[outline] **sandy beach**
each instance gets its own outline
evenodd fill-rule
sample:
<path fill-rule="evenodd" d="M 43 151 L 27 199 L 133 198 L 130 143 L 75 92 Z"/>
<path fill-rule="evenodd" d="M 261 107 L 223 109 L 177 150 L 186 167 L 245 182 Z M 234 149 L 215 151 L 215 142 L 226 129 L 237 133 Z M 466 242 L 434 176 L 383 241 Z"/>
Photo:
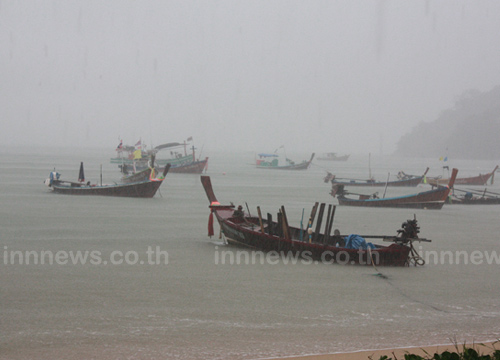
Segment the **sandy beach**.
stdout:
<path fill-rule="evenodd" d="M 435 345 L 430 346 L 414 347 L 374 350 L 367 350 L 345 353 L 338 353 L 317 355 L 297 356 L 279 358 L 285 360 L 360 360 L 369 359 L 378 360 L 380 357 L 385 355 L 393 359 L 404 359 L 404 355 L 408 353 L 419 355 L 426 357 L 431 357 L 435 353 L 441 353 L 445 351 L 455 352 L 459 352 L 463 350 L 464 344 L 457 344 Z M 481 354 L 490 354 L 495 350 L 500 349 L 500 341 L 491 341 L 487 342 L 477 342 L 465 345 L 468 347 L 472 347 Z M 266 360 L 277 359 L 275 358 L 270 358 L 261 360 Z"/>

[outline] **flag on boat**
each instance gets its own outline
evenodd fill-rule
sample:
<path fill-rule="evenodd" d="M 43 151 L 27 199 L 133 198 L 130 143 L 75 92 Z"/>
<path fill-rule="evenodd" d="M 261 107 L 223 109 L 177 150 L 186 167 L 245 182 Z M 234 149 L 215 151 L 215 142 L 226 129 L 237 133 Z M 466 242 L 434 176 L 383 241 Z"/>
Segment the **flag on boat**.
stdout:
<path fill-rule="evenodd" d="M 84 171 L 83 162 L 81 162 L 79 173 L 78 181 L 80 182 L 84 182 L 85 180 Z"/>
<path fill-rule="evenodd" d="M 121 139 L 120 142 L 116 149 L 117 150 L 122 150 L 123 146 L 123 142 Z"/>
<path fill-rule="evenodd" d="M 142 153 L 141 149 L 136 149 L 138 150 L 135 150 L 133 154 L 134 156 L 134 160 L 141 159 L 142 157 Z"/>
<path fill-rule="evenodd" d="M 135 146 L 137 149 L 141 149 L 142 148 L 142 144 L 141 139 L 135 144 Z"/>
<path fill-rule="evenodd" d="M 190 137 L 188 137 L 186 141 L 192 141 L 193 139 L 191 135 Z"/>

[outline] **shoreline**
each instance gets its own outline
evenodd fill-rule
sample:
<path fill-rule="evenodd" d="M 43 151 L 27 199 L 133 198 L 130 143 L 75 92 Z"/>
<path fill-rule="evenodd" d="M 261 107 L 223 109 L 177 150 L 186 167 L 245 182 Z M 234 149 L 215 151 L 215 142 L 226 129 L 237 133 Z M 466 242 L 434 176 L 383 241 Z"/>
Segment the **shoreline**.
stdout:
<path fill-rule="evenodd" d="M 319 354 L 303 355 L 279 357 L 265 358 L 261 358 L 257 360 L 346 360 L 378 360 L 381 356 L 385 355 L 394 360 L 400 360 L 404 359 L 404 355 L 409 353 L 421 356 L 425 358 L 431 358 L 436 353 L 441 353 L 445 351 L 455 352 L 459 352 L 463 350 L 464 346 L 473 348 L 481 354 L 489 354 L 496 350 L 500 350 L 500 340 L 494 340 L 492 341 L 464 343 L 456 343 L 436 345 L 417 346 L 369 350 L 361 350 L 350 352 L 343 352 L 327 354 Z"/>

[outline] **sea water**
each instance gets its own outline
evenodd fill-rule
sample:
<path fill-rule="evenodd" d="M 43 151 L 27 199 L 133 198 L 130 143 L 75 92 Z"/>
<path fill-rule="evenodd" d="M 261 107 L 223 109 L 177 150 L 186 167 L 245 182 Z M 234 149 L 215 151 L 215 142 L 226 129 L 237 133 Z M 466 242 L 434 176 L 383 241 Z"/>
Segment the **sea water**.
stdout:
<path fill-rule="evenodd" d="M 84 161 L 87 181 L 111 183 L 120 179 L 117 166 L 109 163 L 113 153 L 104 149 L 19 149 L 3 151 L 0 167 L 0 359 L 98 358 L 103 359 L 143 358 L 186 359 L 251 359 L 457 342 L 494 340 L 500 338 L 500 235 L 500 206 L 446 205 L 440 210 L 384 209 L 336 207 L 334 226 L 343 233 L 394 235 L 404 221 L 416 217 L 421 227 L 420 236 L 433 241 L 414 244 L 428 262 L 424 267 L 395 268 L 315 263 L 273 257 L 237 258 L 243 249 L 225 245 L 216 223 L 214 238 L 207 237 L 208 202 L 198 175 L 168 174 L 157 195 L 151 199 L 53 195 L 43 182 L 54 168 L 67 180 L 77 180 L 80 161 Z M 254 216 L 257 206 L 274 217 L 281 206 L 285 206 L 290 226 L 305 224 L 314 202 L 337 203 L 329 194 L 330 185 L 322 182 L 327 170 L 342 177 L 367 178 L 370 174 L 381 182 L 401 171 L 419 176 L 430 166 L 429 175 L 449 176 L 445 166 L 460 168 L 459 176 L 472 176 L 491 171 L 496 163 L 489 161 L 450 161 L 445 163 L 436 159 L 405 159 L 392 156 L 354 155 L 346 162 L 315 161 L 308 171 L 273 171 L 253 168 L 255 154 L 250 152 L 235 153 L 213 152 L 210 156 L 207 174 L 211 176 L 215 193 L 221 203 L 240 204 Z M 428 190 L 430 186 L 422 184 L 415 188 L 387 188 L 386 197 Z M 385 188 L 354 188 L 354 192 L 383 195 Z M 311 154 L 288 154 L 298 161 L 308 159 Z M 488 190 L 500 193 L 499 185 L 489 185 Z"/>

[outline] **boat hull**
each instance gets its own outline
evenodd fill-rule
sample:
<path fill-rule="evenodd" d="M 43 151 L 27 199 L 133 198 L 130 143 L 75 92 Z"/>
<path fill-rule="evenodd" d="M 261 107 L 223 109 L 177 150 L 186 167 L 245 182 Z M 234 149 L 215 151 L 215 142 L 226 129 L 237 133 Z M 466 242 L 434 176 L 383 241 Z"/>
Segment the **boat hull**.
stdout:
<path fill-rule="evenodd" d="M 440 188 L 438 189 L 407 196 L 381 199 L 354 199 L 343 196 L 337 196 L 339 205 L 346 206 L 374 207 L 412 208 L 417 209 L 429 209 L 438 210 L 442 208 L 449 193 L 449 188 Z"/>
<path fill-rule="evenodd" d="M 497 198 L 494 197 L 490 198 L 475 198 L 471 199 L 463 198 L 452 198 L 451 200 L 451 204 L 458 205 L 499 205 L 500 203 L 500 198 Z"/>
<path fill-rule="evenodd" d="M 211 214 L 209 220 L 209 236 L 213 236 L 213 216 L 215 216 L 220 226 L 221 232 L 229 243 L 263 252 L 275 252 L 283 257 L 297 256 L 309 262 L 369 265 L 400 266 L 407 266 L 410 262 L 411 241 L 416 239 L 399 237 L 385 236 L 372 236 L 360 235 L 364 238 L 381 238 L 395 243 L 388 246 L 376 245 L 372 248 L 350 248 L 340 245 L 346 239 L 345 235 L 340 235 L 334 231 L 334 235 L 330 235 L 330 231 L 323 233 L 311 233 L 306 230 L 288 226 L 283 206 L 276 222 L 272 220 L 269 213 L 267 219 L 262 219 L 258 208 L 259 218 L 234 213 L 234 205 L 222 205 L 218 202 L 211 185 L 210 177 L 201 175 L 201 180 L 210 204 Z M 318 219 L 322 218 L 325 203 L 321 205 Z M 320 229 L 321 222 L 319 219 L 316 223 L 316 229 Z M 333 224 L 334 209 L 329 221 Z M 310 230 L 313 225 L 311 219 Z M 314 209 L 318 209 L 316 204 Z M 330 217 L 330 207 L 328 213 Z"/>
<path fill-rule="evenodd" d="M 169 173 L 184 173 L 199 174 L 203 173 L 206 169 L 208 165 L 208 157 L 203 160 L 195 161 L 191 161 L 186 163 L 174 165 L 175 164 L 170 164 L 170 168 Z M 146 170 L 144 166 L 136 165 L 136 169 L 140 172 Z M 164 170 L 164 166 L 158 169 L 160 172 Z"/>
<path fill-rule="evenodd" d="M 416 209 L 431 209 L 438 210 L 442 208 L 448 198 L 450 191 L 454 184 L 458 171 L 457 169 L 453 169 L 451 178 L 446 186 L 442 186 L 435 189 L 414 194 L 396 197 L 384 198 L 371 197 L 366 195 L 359 195 L 358 199 L 346 197 L 350 193 L 344 191 L 344 185 L 333 185 L 330 194 L 338 199 L 339 205 L 346 206 L 373 207 L 413 208 Z"/>
<path fill-rule="evenodd" d="M 176 166 L 171 166 L 170 171 L 170 172 L 177 173 L 185 173 L 198 174 L 202 174 L 204 170 L 206 170 L 208 163 L 208 157 L 203 160 L 191 162 L 192 163 L 184 165 Z"/>
<path fill-rule="evenodd" d="M 87 185 L 76 186 L 52 183 L 52 188 L 54 193 L 70 195 L 88 195 L 107 196 L 126 197 L 149 198 L 153 198 L 162 183 L 162 180 L 155 180 L 153 181 L 146 181 L 135 183 L 97 186 Z"/>
<path fill-rule="evenodd" d="M 496 166 L 492 172 L 487 174 L 479 174 L 478 176 L 465 178 L 456 178 L 454 183 L 457 185 L 465 185 L 482 186 L 486 185 L 489 179 L 492 178 L 492 185 L 493 181 L 494 175 L 499 166 Z M 437 178 L 428 178 L 427 183 L 433 186 L 440 186 L 448 184 L 449 179 Z"/>
<path fill-rule="evenodd" d="M 330 180 L 333 185 L 355 186 L 374 187 L 383 187 L 387 186 L 396 187 L 415 187 L 423 181 L 424 177 L 420 176 L 421 177 L 417 177 L 410 179 L 404 180 L 400 180 L 385 182 L 378 182 L 366 180 L 367 181 L 361 181 L 355 180 L 347 182 L 343 182 L 334 180 Z"/>
<path fill-rule="evenodd" d="M 149 180 L 151 173 L 152 169 L 150 168 L 146 168 L 148 169 L 143 170 L 127 176 L 123 176 L 122 178 L 122 182 L 125 183 L 133 183 L 145 181 Z"/>
<path fill-rule="evenodd" d="M 229 219 L 224 219 L 218 216 L 217 218 L 222 231 L 228 242 L 237 246 L 241 246 L 265 252 L 275 252 L 284 257 L 288 257 L 293 256 L 309 262 L 313 261 L 331 264 L 336 263 L 340 264 L 390 266 L 407 266 L 410 247 L 398 244 L 392 244 L 386 247 L 378 247 L 370 251 L 357 249 L 348 249 L 334 246 L 333 244 L 309 243 L 306 237 L 303 241 L 293 239 L 289 240 L 285 238 L 275 235 L 271 235 L 260 232 L 256 224 L 253 229 L 238 225 Z M 300 231 L 299 229 L 293 229 L 291 230 Z"/>
<path fill-rule="evenodd" d="M 259 163 L 257 163 L 256 168 L 260 169 L 277 170 L 307 170 L 311 164 L 315 154 L 313 153 L 309 161 L 303 161 L 302 163 L 296 164 L 285 165 L 281 166 L 275 165 L 259 165 Z"/>

